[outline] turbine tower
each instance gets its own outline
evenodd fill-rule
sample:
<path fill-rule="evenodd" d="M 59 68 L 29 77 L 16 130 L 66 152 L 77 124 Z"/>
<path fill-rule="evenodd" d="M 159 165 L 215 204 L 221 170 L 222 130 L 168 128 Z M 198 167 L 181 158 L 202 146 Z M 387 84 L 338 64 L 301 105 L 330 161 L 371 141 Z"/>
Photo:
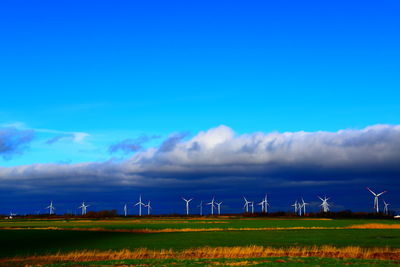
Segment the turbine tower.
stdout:
<path fill-rule="evenodd" d="M 140 195 L 139 199 L 139 203 L 138 201 L 134 206 L 140 205 L 139 206 L 139 216 L 142 216 L 142 206 L 146 206 L 145 205 L 142 201 L 141 195 Z"/>
<path fill-rule="evenodd" d="M 290 205 L 293 207 L 294 207 L 294 213 L 297 214 L 298 212 L 298 205 L 299 205 L 297 201 L 297 199 L 294 204 Z"/>
<path fill-rule="evenodd" d="M 298 215 L 301 216 L 302 216 L 302 214 L 303 204 L 299 202 L 298 205 Z"/>
<path fill-rule="evenodd" d="M 150 215 L 151 213 L 151 209 L 152 209 L 151 205 L 151 201 L 148 201 L 148 204 L 143 207 L 147 207 L 147 212 L 148 214 L 146 215 Z"/>
<path fill-rule="evenodd" d="M 53 202 L 52 200 L 50 204 L 47 208 L 46 206 L 46 209 L 49 209 L 49 215 L 50 215 L 54 214 L 55 208 L 53 204 Z"/>
<path fill-rule="evenodd" d="M 249 211 L 249 204 L 251 204 L 250 200 L 249 202 L 245 197 L 243 197 L 245 202 L 243 209 L 247 210 L 246 211 L 247 214 Z"/>
<path fill-rule="evenodd" d="M 204 215 L 203 214 L 203 201 L 200 201 L 200 203 L 197 207 L 201 208 L 200 209 L 200 216 Z"/>
<path fill-rule="evenodd" d="M 264 212 L 267 213 L 268 213 L 268 207 L 270 206 L 268 202 L 268 198 L 267 194 L 266 194 L 263 201 L 264 203 Z"/>
<path fill-rule="evenodd" d="M 257 205 L 261 205 L 261 212 L 264 213 L 264 199 L 259 203 L 257 203 Z"/>
<path fill-rule="evenodd" d="M 127 204 L 125 204 L 123 210 L 124 208 L 124 215 L 126 218 L 127 214 Z"/>
<path fill-rule="evenodd" d="M 252 214 L 254 214 L 254 201 L 252 202 L 250 202 L 251 207 L 252 211 Z"/>
<path fill-rule="evenodd" d="M 205 204 L 207 205 L 211 205 L 211 215 L 214 215 L 215 199 L 215 197 L 213 197 L 211 202 Z"/>
<path fill-rule="evenodd" d="M 322 198 L 318 196 L 318 197 L 322 202 L 322 204 L 320 205 L 325 213 L 328 212 L 329 212 L 329 208 L 330 206 L 328 202 L 327 201 L 331 198 L 327 198 L 326 195 L 323 200 Z"/>
<path fill-rule="evenodd" d="M 383 199 L 384 205 L 384 214 L 388 215 L 388 207 L 390 204 L 385 202 Z"/>
<path fill-rule="evenodd" d="M 302 205 L 301 203 L 303 210 L 303 214 L 305 217 L 306 213 L 306 205 L 310 204 L 303 201 L 305 200 L 302 198 Z"/>
<path fill-rule="evenodd" d="M 216 203 L 218 210 L 218 215 L 220 215 L 220 210 L 221 212 L 220 208 L 221 208 L 222 201 L 218 203 L 216 201 Z"/>
<path fill-rule="evenodd" d="M 188 200 L 182 197 L 182 201 L 183 199 L 186 203 L 186 215 L 189 215 L 189 205 L 190 201 L 194 200 L 192 199 L 194 198 L 188 199 Z"/>
<path fill-rule="evenodd" d="M 378 194 L 377 194 L 371 190 L 371 189 L 367 187 L 367 190 L 371 192 L 374 196 L 374 211 L 375 209 L 376 213 L 379 213 L 379 196 L 380 196 L 388 191 L 384 191 Z"/>
<path fill-rule="evenodd" d="M 78 209 L 82 209 L 82 215 L 85 215 L 87 212 L 87 207 L 91 206 L 90 205 L 86 205 L 84 201 L 83 201 L 80 207 L 78 207 Z"/>

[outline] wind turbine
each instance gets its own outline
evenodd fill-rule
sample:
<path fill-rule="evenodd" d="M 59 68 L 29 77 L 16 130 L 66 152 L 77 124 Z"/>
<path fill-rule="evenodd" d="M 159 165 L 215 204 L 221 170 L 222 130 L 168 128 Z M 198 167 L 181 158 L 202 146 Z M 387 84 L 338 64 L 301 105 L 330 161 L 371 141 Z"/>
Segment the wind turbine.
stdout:
<path fill-rule="evenodd" d="M 219 202 L 214 203 L 217 205 L 218 211 L 218 215 L 220 215 L 220 209 L 222 202 L 221 200 L 221 202 L 217 203 Z"/>
<path fill-rule="evenodd" d="M 321 206 L 323 210 L 323 212 L 329 212 L 329 206 L 330 206 L 328 202 L 327 201 L 331 198 L 327 198 L 326 195 L 323 200 L 322 198 L 318 196 L 318 197 L 322 202 L 323 203 L 319 206 Z"/>
<path fill-rule="evenodd" d="M 302 198 L 302 204 L 301 205 L 303 209 L 303 215 L 306 215 L 306 205 L 310 204 L 303 201 L 305 200 Z"/>
<path fill-rule="evenodd" d="M 252 210 L 252 214 L 254 214 L 254 201 L 252 201 L 251 203 L 250 201 L 251 208 Z"/>
<path fill-rule="evenodd" d="M 243 197 L 245 202 L 243 209 L 247 210 L 246 211 L 247 214 L 249 211 L 249 204 L 251 204 L 250 200 L 249 202 L 245 197 Z"/>
<path fill-rule="evenodd" d="M 383 199 L 384 205 L 384 214 L 388 215 L 388 207 L 390 204 L 385 202 Z"/>
<path fill-rule="evenodd" d="M 89 205 L 85 205 L 85 204 L 84 200 L 79 208 L 78 206 L 78 209 L 82 209 L 82 215 L 85 215 L 87 212 L 87 207 L 91 206 Z"/>
<path fill-rule="evenodd" d="M 259 203 L 257 203 L 257 205 L 261 205 L 261 212 L 264 213 L 264 199 Z"/>
<path fill-rule="evenodd" d="M 211 205 L 211 215 L 214 215 L 215 199 L 215 197 L 213 197 L 211 202 L 205 204 L 207 205 Z"/>
<path fill-rule="evenodd" d="M 152 209 L 151 205 L 151 201 L 148 201 L 148 204 L 144 206 L 147 207 L 148 216 L 149 215 L 151 214 L 151 209 Z"/>
<path fill-rule="evenodd" d="M 124 215 L 126 218 L 127 215 L 127 211 L 128 213 L 127 208 L 127 204 L 125 204 L 123 210 L 124 208 Z"/>
<path fill-rule="evenodd" d="M 188 200 L 182 197 L 182 201 L 183 199 L 186 203 L 186 215 L 189 215 L 189 204 L 191 200 L 192 202 L 193 198 L 192 198 Z"/>
<path fill-rule="evenodd" d="M 201 208 L 200 209 L 200 216 L 204 215 L 203 214 L 203 201 L 201 201 L 199 205 L 197 207 Z"/>
<path fill-rule="evenodd" d="M 374 208 L 378 214 L 379 212 L 379 196 L 380 196 L 388 191 L 384 191 L 378 194 L 377 194 L 371 190 L 371 189 L 367 187 L 367 190 L 371 192 L 374 196 Z"/>
<path fill-rule="evenodd" d="M 302 214 L 303 204 L 299 202 L 298 205 L 298 215 L 301 216 L 302 216 Z"/>
<path fill-rule="evenodd" d="M 55 208 L 53 205 L 53 201 L 52 200 L 50 204 L 47 208 L 46 206 L 46 209 L 49 209 L 49 215 L 50 215 L 54 214 Z"/>
<path fill-rule="evenodd" d="M 298 212 L 298 206 L 299 204 L 297 200 L 296 200 L 294 204 L 290 205 L 293 207 L 294 207 L 294 213 L 297 214 Z"/>
<path fill-rule="evenodd" d="M 139 216 L 142 216 L 142 206 L 146 206 L 145 205 L 142 201 L 141 195 L 140 195 L 139 199 L 139 203 L 138 201 L 134 206 L 140 205 L 139 206 Z"/>
<path fill-rule="evenodd" d="M 270 206 L 268 202 L 268 199 L 267 194 L 266 194 L 262 202 L 264 203 L 264 212 L 267 213 L 268 213 L 268 206 Z"/>

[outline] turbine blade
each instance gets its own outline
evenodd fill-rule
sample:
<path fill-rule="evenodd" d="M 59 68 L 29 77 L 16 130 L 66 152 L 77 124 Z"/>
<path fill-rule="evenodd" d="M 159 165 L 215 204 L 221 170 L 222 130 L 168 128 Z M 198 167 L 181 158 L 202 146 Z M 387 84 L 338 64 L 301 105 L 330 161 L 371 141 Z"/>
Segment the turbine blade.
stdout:
<path fill-rule="evenodd" d="M 375 197 L 376 195 L 371 189 L 367 187 L 367 190 L 371 192 Z"/>
<path fill-rule="evenodd" d="M 388 191 L 384 191 L 378 194 L 377 195 L 378 197 L 383 194 L 387 192 Z"/>

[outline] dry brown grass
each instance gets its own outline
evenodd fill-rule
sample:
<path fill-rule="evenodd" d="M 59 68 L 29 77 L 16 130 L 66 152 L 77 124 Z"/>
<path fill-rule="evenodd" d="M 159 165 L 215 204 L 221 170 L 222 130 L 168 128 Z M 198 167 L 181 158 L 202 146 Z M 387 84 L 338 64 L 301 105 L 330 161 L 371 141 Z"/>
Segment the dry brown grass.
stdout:
<path fill-rule="evenodd" d="M 352 225 L 345 228 L 347 229 L 400 229 L 400 224 L 383 224 L 375 223 L 371 223 L 369 224 L 362 224 Z"/>
<path fill-rule="evenodd" d="M 297 247 L 279 248 L 256 246 L 247 246 L 245 247 L 207 247 L 186 249 L 181 251 L 167 250 L 151 250 L 144 248 L 134 250 L 106 251 L 84 251 L 65 253 L 59 253 L 51 255 L 34 256 L 23 258 L 13 258 L 0 260 L 0 264 L 5 263 L 11 264 L 32 263 L 38 264 L 58 262 L 63 261 L 74 262 L 97 261 L 114 260 L 137 259 L 205 259 L 228 258 L 244 258 L 295 257 L 343 258 L 371 259 L 388 260 L 400 260 L 400 249 L 394 248 L 365 248 L 350 246 L 341 248 L 330 246 Z"/>

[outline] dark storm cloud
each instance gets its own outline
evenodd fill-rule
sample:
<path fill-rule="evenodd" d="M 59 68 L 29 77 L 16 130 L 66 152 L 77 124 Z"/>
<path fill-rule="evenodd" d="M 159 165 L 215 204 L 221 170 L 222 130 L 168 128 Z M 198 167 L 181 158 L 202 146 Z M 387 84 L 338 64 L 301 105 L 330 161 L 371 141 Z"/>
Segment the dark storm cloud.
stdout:
<path fill-rule="evenodd" d="M 20 130 L 13 128 L 0 128 L 0 156 L 7 160 L 12 158 L 15 154 L 19 154 L 23 152 L 27 147 L 34 137 L 34 130 Z"/>
<path fill-rule="evenodd" d="M 376 125 L 359 130 L 343 130 L 336 132 L 310 132 L 256 133 L 237 135 L 228 127 L 220 126 L 200 133 L 185 141 L 186 134 L 173 134 L 158 147 L 139 151 L 127 161 L 114 162 L 71 164 L 41 164 L 4 168 L 0 168 L 0 178 L 4 186 L 34 188 L 45 188 L 49 186 L 64 186 L 83 189 L 90 185 L 90 189 L 107 190 L 110 186 L 161 187 L 191 187 L 199 190 L 211 184 L 217 187 L 223 184 L 225 188 L 248 188 L 248 183 L 260 185 L 257 187 L 326 186 L 359 184 L 363 186 L 369 183 L 380 183 L 394 186 L 400 183 L 397 178 L 400 174 L 400 126 L 386 125 Z M 122 142 L 113 149 L 126 149 L 135 150 L 142 140 L 134 142 Z"/>
<path fill-rule="evenodd" d="M 112 145 L 108 148 L 109 153 L 114 153 L 120 151 L 124 152 L 126 154 L 131 152 L 135 152 L 140 150 L 143 149 L 143 144 L 152 140 L 155 139 L 159 138 L 161 136 L 156 135 L 146 136 L 148 135 L 144 135 L 134 139 L 126 139 L 122 141 Z"/>

